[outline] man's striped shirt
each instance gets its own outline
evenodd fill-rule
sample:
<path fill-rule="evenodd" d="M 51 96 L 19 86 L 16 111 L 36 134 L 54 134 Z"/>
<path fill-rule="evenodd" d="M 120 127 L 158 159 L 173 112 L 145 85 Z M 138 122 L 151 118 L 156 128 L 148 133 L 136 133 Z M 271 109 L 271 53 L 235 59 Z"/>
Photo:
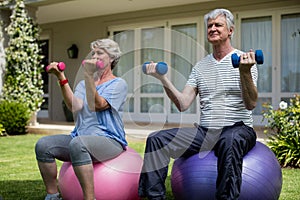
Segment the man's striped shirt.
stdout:
<path fill-rule="evenodd" d="M 187 85 L 197 88 L 200 96 L 200 125 L 209 128 L 221 128 L 225 126 L 229 126 L 239 121 L 243 121 L 247 125 L 251 127 L 253 126 L 252 112 L 246 109 L 243 103 L 239 70 L 238 68 L 233 68 L 231 61 L 231 57 L 232 53 L 242 54 L 241 50 L 234 50 L 223 58 L 222 60 L 218 61 L 210 54 L 205 57 L 194 66 L 187 82 Z M 251 68 L 252 78 L 255 86 L 257 86 L 257 80 L 258 74 L 256 65 Z"/>

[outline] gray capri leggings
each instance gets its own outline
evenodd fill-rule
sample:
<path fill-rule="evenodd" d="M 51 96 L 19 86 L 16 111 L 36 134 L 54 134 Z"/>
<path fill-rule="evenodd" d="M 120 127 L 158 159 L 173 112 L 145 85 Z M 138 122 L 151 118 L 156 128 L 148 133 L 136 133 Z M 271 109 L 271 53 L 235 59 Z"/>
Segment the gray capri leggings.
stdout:
<path fill-rule="evenodd" d="M 46 136 L 38 140 L 35 147 L 36 159 L 40 162 L 55 162 L 55 158 L 62 161 L 71 161 L 73 166 L 77 166 L 89 164 L 93 162 L 99 162 L 111 159 L 117 156 L 124 151 L 122 145 L 114 139 L 103 136 L 88 135 L 86 136 L 78 136 L 73 138 L 69 135 L 52 135 Z"/>

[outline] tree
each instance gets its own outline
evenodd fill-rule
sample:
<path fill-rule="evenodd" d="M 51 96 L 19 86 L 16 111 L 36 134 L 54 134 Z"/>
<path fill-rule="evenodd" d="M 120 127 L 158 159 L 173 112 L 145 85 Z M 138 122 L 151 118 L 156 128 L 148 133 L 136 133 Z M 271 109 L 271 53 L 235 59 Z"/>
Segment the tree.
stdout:
<path fill-rule="evenodd" d="M 2 23 L 0 20 L 0 96 L 2 92 L 2 85 L 3 85 L 2 81 L 3 76 L 2 76 L 5 66 L 5 55 L 4 48 L 3 44 L 4 40 L 2 29 Z M 1 133 L 0 131 L 0 135 L 1 137 Z"/>
<path fill-rule="evenodd" d="M 6 29 L 9 40 L 8 46 L 5 50 L 6 58 L 6 66 L 3 90 L 2 99 L 10 101 L 15 101 L 26 104 L 32 113 L 36 113 L 40 108 L 43 101 L 43 80 L 41 74 L 43 67 L 41 63 L 42 57 L 38 41 L 39 37 L 39 27 L 28 14 L 25 8 L 24 0 L 16 0 L 12 10 L 11 22 Z"/>

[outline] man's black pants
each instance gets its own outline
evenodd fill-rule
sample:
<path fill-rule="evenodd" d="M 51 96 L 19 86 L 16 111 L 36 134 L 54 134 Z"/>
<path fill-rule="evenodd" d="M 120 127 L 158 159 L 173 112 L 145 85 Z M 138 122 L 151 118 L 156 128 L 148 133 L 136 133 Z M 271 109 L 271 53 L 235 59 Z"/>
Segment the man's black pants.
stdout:
<path fill-rule="evenodd" d="M 149 135 L 146 142 L 144 161 L 139 183 L 139 195 L 142 197 L 146 197 L 157 200 L 161 199 L 165 199 L 165 194 L 166 190 L 165 185 L 165 180 L 167 175 L 170 158 L 188 157 L 202 151 L 214 150 L 215 154 L 218 158 L 218 175 L 216 183 L 216 199 L 236 199 L 239 197 L 242 180 L 242 167 L 243 157 L 253 148 L 256 143 L 256 134 L 253 128 L 247 126 L 242 122 L 238 122 L 231 126 L 227 126 L 222 129 L 208 129 L 200 126 L 193 128 L 176 128 L 155 132 Z"/>

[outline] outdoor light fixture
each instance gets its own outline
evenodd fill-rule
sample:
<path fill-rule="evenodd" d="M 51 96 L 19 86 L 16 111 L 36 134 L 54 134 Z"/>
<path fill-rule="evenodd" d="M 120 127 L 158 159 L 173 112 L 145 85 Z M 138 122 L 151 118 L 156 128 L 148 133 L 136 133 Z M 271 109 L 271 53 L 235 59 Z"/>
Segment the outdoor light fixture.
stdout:
<path fill-rule="evenodd" d="M 78 56 L 78 46 L 77 48 L 76 44 L 72 44 L 72 46 L 71 47 L 67 49 L 68 57 L 71 59 L 77 58 Z"/>

